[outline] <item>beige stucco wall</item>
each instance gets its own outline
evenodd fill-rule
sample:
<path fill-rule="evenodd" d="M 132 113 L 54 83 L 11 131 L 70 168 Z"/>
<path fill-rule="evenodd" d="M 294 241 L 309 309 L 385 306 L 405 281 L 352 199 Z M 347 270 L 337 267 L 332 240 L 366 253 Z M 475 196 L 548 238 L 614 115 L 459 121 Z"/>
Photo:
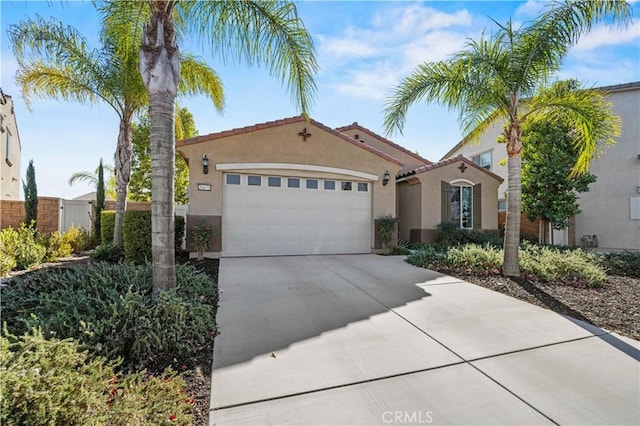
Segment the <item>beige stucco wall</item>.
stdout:
<path fill-rule="evenodd" d="M 424 229 L 434 229 L 441 221 L 441 180 L 450 183 L 460 180 L 467 180 L 471 185 L 481 184 L 482 198 L 481 229 L 486 230 L 498 230 L 497 199 L 497 191 L 500 182 L 482 171 L 468 166 L 463 173 L 458 168 L 460 163 L 456 162 L 448 165 L 423 173 L 417 175 L 422 182 L 422 198 L 421 202 L 422 216 L 422 222 L 421 227 Z"/>
<path fill-rule="evenodd" d="M 402 173 L 408 172 L 426 164 L 428 164 L 405 152 L 377 138 L 366 132 L 356 129 L 349 129 L 340 132 L 353 137 L 358 136 L 358 140 L 379 150 L 403 162 L 404 166 L 401 170 Z"/>
<path fill-rule="evenodd" d="M 422 185 L 418 179 L 411 179 L 411 180 L 399 183 L 397 186 L 398 198 L 398 217 L 400 218 L 399 225 L 399 238 L 406 241 L 410 241 L 411 237 L 410 233 L 412 229 L 421 229 L 421 209 Z"/>
<path fill-rule="evenodd" d="M 397 174 L 401 166 L 349 142 L 310 123 L 298 122 L 191 144 L 178 143 L 178 149 L 189 162 L 190 178 L 190 193 L 189 211 L 190 215 L 209 215 L 222 216 L 223 173 L 235 170 L 216 171 L 216 164 L 245 163 L 279 163 L 323 166 L 351 170 L 371 174 L 378 177 L 378 181 L 371 182 L 372 190 L 372 208 L 373 218 L 386 214 L 396 215 L 396 190 L 393 180 L 384 187 L 381 179 L 387 170 L 392 177 Z M 353 181 L 366 181 L 366 179 L 331 172 L 264 169 L 241 169 L 236 171 L 242 173 L 256 173 L 268 175 L 331 178 Z M 209 174 L 203 174 L 201 158 L 206 153 L 209 160 Z M 298 134 L 304 127 L 311 135 L 305 142 Z M 211 184 L 211 191 L 198 191 L 198 184 Z M 372 226 L 372 237 L 371 242 L 375 240 Z"/>
<path fill-rule="evenodd" d="M 465 157 L 470 159 L 474 156 L 487 152 L 491 152 L 491 167 L 490 171 L 501 177 L 504 181 L 500 186 L 498 190 L 498 199 L 505 199 L 507 191 L 507 167 L 506 163 L 507 157 L 506 148 L 506 144 L 498 144 L 497 141 L 502 131 L 504 123 L 500 123 L 490 127 L 478 142 L 466 144 L 461 147 L 450 154 L 447 158 L 451 158 L 461 154 Z M 503 165 L 500 164 L 502 161 Z"/>
<path fill-rule="evenodd" d="M 614 112 L 622 117 L 622 134 L 615 145 L 607 148 L 603 156 L 592 162 L 590 172 L 598 176 L 597 181 L 590 186 L 590 192 L 581 195 L 580 205 L 582 213 L 576 216 L 575 226 L 576 232 L 576 244 L 580 245 L 582 236 L 586 234 L 597 235 L 601 250 L 629 250 L 640 251 L 640 219 L 632 220 L 630 214 L 630 199 L 640 196 L 640 128 L 638 123 L 640 115 L 640 87 L 632 89 L 613 92 L 609 98 L 613 105 Z"/>
<path fill-rule="evenodd" d="M 17 124 L 13 108 L 13 101 L 10 96 L 4 95 L 4 97 L 0 102 L 0 113 L 2 116 L 2 127 L 4 131 L 0 133 L 0 199 L 13 200 L 19 200 L 20 196 L 21 148 Z M 7 159 L 7 148 L 8 134 L 12 135 L 9 150 L 10 155 Z"/>

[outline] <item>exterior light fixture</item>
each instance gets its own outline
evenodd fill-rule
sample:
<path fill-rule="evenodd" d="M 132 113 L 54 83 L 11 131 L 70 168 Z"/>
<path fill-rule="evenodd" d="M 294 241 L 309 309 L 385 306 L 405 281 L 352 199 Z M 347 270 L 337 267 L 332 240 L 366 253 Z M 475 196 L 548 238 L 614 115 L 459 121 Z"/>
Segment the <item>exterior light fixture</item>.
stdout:
<path fill-rule="evenodd" d="M 390 175 L 388 171 L 385 171 L 382 181 L 384 187 L 385 186 L 389 183 L 390 177 Z"/>
<path fill-rule="evenodd" d="M 209 160 L 206 153 L 205 153 L 202 158 L 202 162 L 203 172 L 205 175 L 208 174 L 209 170 Z"/>

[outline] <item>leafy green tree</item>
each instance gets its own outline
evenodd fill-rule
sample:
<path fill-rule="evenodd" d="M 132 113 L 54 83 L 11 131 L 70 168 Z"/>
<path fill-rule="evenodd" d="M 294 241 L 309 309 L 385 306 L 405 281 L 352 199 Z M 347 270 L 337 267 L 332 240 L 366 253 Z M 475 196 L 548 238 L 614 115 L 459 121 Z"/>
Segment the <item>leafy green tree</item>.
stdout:
<path fill-rule="evenodd" d="M 243 60 L 250 65 L 265 65 L 272 75 L 288 82 L 288 87 L 305 115 L 315 92 L 314 74 L 317 67 L 312 39 L 298 16 L 295 4 L 289 1 L 212 1 L 182 2 L 171 0 L 157 1 L 149 0 L 144 2 L 108 2 L 103 9 L 105 20 L 119 23 L 105 26 L 111 28 L 137 26 L 140 36 L 128 45 L 142 42 L 139 52 L 142 79 L 148 92 L 152 167 L 152 236 L 153 283 L 155 292 L 175 287 L 175 275 L 173 191 L 175 150 L 174 108 L 179 83 L 184 76 L 184 69 L 176 40 L 178 36 L 194 36 L 204 45 L 210 45 L 212 51 L 220 55 L 223 60 Z M 135 31 L 122 31 L 126 34 L 135 34 Z"/>
<path fill-rule="evenodd" d="M 104 174 L 102 158 L 100 160 L 98 171 L 98 179 L 96 195 L 96 203 L 94 215 L 94 234 L 96 241 L 100 241 L 101 235 L 101 213 L 104 208 L 105 198 L 105 193 Z"/>
<path fill-rule="evenodd" d="M 578 202 L 578 194 L 589 191 L 589 185 L 596 181 L 597 177 L 589 173 L 578 175 L 571 173 L 579 157 L 571 134 L 573 130 L 570 124 L 561 122 L 553 123 L 545 119 L 528 120 L 523 124 L 522 131 L 523 148 L 522 153 L 523 162 L 522 169 L 522 207 L 529 220 L 533 221 L 538 219 L 551 224 L 554 229 L 563 229 L 568 226 L 570 217 L 577 215 L 581 212 Z M 575 81 L 556 83 L 556 85 L 565 85 L 569 90 L 577 89 Z M 601 105 L 606 109 L 611 106 Z M 603 122 L 597 122 L 596 126 Z"/>
<path fill-rule="evenodd" d="M 150 143 L 150 134 L 149 117 L 145 115 L 132 125 L 132 137 L 133 151 L 131 180 L 129 190 L 130 199 L 134 201 L 151 201 L 151 189 L 152 185 Z M 189 172 L 188 165 L 185 160 L 180 154 L 176 153 L 175 160 L 175 192 L 174 201 L 179 204 L 188 204 Z M 176 139 L 192 138 L 198 135 L 193 116 L 186 108 L 178 108 L 176 116 Z"/>
<path fill-rule="evenodd" d="M 23 180 L 23 188 L 25 199 L 25 209 L 26 213 L 25 220 L 25 225 L 30 226 L 37 227 L 38 200 L 36 180 L 35 177 L 35 169 L 33 165 L 33 160 L 30 160 L 26 173 L 26 182 Z"/>
<path fill-rule="evenodd" d="M 76 29 L 53 18 L 47 21 L 39 17 L 34 20 L 23 21 L 9 28 L 9 37 L 18 65 L 17 80 L 29 107 L 31 97 L 59 99 L 92 105 L 102 101 L 113 109 L 120 121 L 115 157 L 117 191 L 116 196 L 116 216 L 113 243 L 118 246 L 123 245 L 122 226 L 131 171 L 131 124 L 134 116 L 142 111 L 148 104 L 147 92 L 140 75 L 139 56 L 140 39 L 133 43 L 135 36 L 125 33 L 132 28 L 125 26 L 109 27 L 109 22 L 105 22 L 100 35 L 101 46 L 90 50 L 88 40 Z M 216 73 L 203 62 L 191 55 L 184 55 L 182 59 L 183 74 L 177 89 L 184 95 L 203 94 L 209 97 L 217 109 L 221 110 L 223 106 L 222 86 Z"/>
<path fill-rule="evenodd" d="M 403 128 L 409 106 L 419 101 L 435 102 L 459 112 L 459 118 L 466 142 L 476 140 L 490 127 L 501 121 L 506 123 L 504 133 L 508 158 L 508 211 L 506 227 L 503 273 L 508 276 L 520 276 L 518 255 L 521 211 L 521 175 L 522 125 L 529 118 L 544 117 L 553 122 L 569 123 L 574 130 L 571 134 L 579 156 L 573 170 L 574 175 L 588 171 L 589 164 L 600 143 L 609 141 L 620 132 L 620 120 L 605 121 L 595 132 L 594 124 L 604 119 L 586 91 L 565 92 L 543 91 L 535 96 L 537 90 L 546 87 L 547 80 L 559 70 L 570 48 L 596 24 L 604 21 L 627 24 L 631 21 L 632 9 L 626 1 L 590 0 L 568 0 L 562 3 L 554 2 L 535 20 L 515 29 L 511 21 L 501 26 L 489 37 L 469 41 L 466 48 L 444 61 L 423 63 L 395 87 L 385 109 L 385 127 L 389 133 Z"/>
<path fill-rule="evenodd" d="M 99 166 L 94 172 L 84 171 L 74 173 L 68 180 L 69 185 L 72 186 L 77 182 L 85 182 L 97 189 L 98 182 Z M 109 177 L 106 181 L 105 186 L 105 196 L 112 200 L 116 200 L 116 181 L 115 170 L 113 166 L 103 164 L 103 175 L 105 170 L 109 173 Z"/>

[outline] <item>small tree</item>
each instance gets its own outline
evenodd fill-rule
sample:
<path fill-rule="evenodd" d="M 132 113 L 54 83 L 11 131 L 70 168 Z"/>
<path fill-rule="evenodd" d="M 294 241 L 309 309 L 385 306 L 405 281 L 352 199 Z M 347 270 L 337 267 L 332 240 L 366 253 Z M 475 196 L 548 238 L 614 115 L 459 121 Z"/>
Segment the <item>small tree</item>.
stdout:
<path fill-rule="evenodd" d="M 209 226 L 205 224 L 197 224 L 192 228 L 192 232 L 193 242 L 197 252 L 197 260 L 203 260 L 203 254 L 209 247 L 209 242 L 210 238 L 214 235 L 213 229 Z"/>
<path fill-rule="evenodd" d="M 589 185 L 597 180 L 597 176 L 588 173 L 578 176 L 572 175 L 571 172 L 578 158 L 578 154 L 572 141 L 570 125 L 554 124 L 545 120 L 529 121 L 524 124 L 522 136 L 523 142 L 522 191 L 523 210 L 531 222 L 539 218 L 543 223 L 550 223 L 554 229 L 562 229 L 568 226 L 569 218 L 581 212 L 578 202 L 578 193 L 589 192 Z"/>
<path fill-rule="evenodd" d="M 104 177 L 103 162 L 101 157 L 99 165 L 96 198 L 95 215 L 94 224 L 94 234 L 96 241 L 100 242 L 101 234 L 101 213 L 104 208 L 105 196 L 105 188 Z"/>
<path fill-rule="evenodd" d="M 389 242 L 391 241 L 396 230 L 396 226 L 399 220 L 391 215 L 389 214 L 387 215 L 382 215 L 377 218 L 378 224 L 378 228 L 383 247 L 383 253 L 388 254 L 389 250 Z"/>
<path fill-rule="evenodd" d="M 33 165 L 33 160 L 30 160 L 26 175 L 26 184 L 23 180 L 23 188 L 25 199 L 25 208 L 26 212 L 25 223 L 28 226 L 32 226 L 36 229 L 37 222 L 38 202 L 37 189 L 35 177 L 35 169 Z"/>

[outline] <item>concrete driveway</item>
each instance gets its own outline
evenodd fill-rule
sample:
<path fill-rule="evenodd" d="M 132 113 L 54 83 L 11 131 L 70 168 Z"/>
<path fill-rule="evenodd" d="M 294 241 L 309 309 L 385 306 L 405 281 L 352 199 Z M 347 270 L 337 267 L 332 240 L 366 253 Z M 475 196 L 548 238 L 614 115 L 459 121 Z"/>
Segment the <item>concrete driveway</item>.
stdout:
<path fill-rule="evenodd" d="M 216 339 L 212 380 L 210 424 L 228 425 L 302 424 L 343 425 L 405 424 L 640 424 L 640 343 L 495 292 L 447 276 L 406 264 L 402 258 L 371 255 L 333 255 L 221 259 L 219 277 L 221 300 L 217 318 L 221 333 Z"/>

